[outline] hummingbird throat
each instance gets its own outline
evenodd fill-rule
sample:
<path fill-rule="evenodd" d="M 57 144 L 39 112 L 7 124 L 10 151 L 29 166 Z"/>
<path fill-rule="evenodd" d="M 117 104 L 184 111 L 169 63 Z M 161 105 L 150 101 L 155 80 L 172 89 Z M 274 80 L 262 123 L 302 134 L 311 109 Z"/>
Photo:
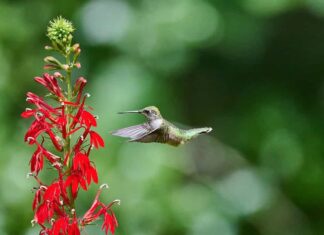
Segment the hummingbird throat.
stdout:
<path fill-rule="evenodd" d="M 150 121 L 150 124 L 153 129 L 154 129 L 158 128 L 162 125 L 163 121 L 160 117 L 159 119 L 157 119 Z"/>

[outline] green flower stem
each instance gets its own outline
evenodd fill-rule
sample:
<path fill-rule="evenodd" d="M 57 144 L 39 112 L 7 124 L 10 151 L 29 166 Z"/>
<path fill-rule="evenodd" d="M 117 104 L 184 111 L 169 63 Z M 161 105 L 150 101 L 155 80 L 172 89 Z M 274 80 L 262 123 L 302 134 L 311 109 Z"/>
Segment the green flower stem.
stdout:
<path fill-rule="evenodd" d="M 66 78 L 65 78 L 67 90 L 67 100 L 68 102 L 72 102 L 73 96 L 72 92 L 71 79 L 71 74 L 72 66 L 70 66 L 70 56 L 68 53 L 66 56 L 66 64 L 69 66 L 66 73 Z M 71 143 L 70 145 L 71 140 L 71 136 L 69 135 L 67 136 L 66 137 L 64 151 L 64 155 L 65 157 L 67 153 L 68 154 L 67 165 L 67 171 L 69 175 L 71 171 L 70 156 L 71 152 L 72 154 L 71 147 Z M 67 105 L 66 107 L 65 105 L 65 111 L 67 115 L 68 119 L 67 117 L 66 133 L 69 133 L 70 131 L 71 120 L 70 115 L 71 117 L 73 109 L 72 107 Z M 75 209 L 75 205 L 73 196 L 72 195 L 72 184 L 69 189 L 70 203 L 70 205 L 71 209 Z"/>
<path fill-rule="evenodd" d="M 60 16 L 55 19 L 51 21 L 48 27 L 47 31 L 47 35 L 52 43 L 52 49 L 58 52 L 64 56 L 66 60 L 64 65 L 58 61 L 58 60 L 51 56 L 45 57 L 45 62 L 53 66 L 66 71 L 66 75 L 65 79 L 67 92 L 67 96 L 65 101 L 69 102 L 73 102 L 73 94 L 71 82 L 72 78 L 71 77 L 72 70 L 74 66 L 77 56 L 75 53 L 72 62 L 70 58 L 71 56 L 71 52 L 74 52 L 71 47 L 72 40 L 73 36 L 72 34 L 75 30 L 71 22 Z M 66 156 L 66 172 L 69 177 L 71 174 L 72 159 L 71 158 L 72 151 L 71 146 L 71 136 L 67 135 L 65 138 L 64 148 L 63 155 L 64 153 L 63 160 Z M 71 130 L 71 125 L 73 121 L 71 117 L 75 108 L 69 105 L 65 105 L 64 110 L 67 117 L 66 129 L 66 133 L 69 133 Z M 69 193 L 70 209 L 74 209 L 74 199 L 72 193 L 72 184 L 69 189 Z"/>

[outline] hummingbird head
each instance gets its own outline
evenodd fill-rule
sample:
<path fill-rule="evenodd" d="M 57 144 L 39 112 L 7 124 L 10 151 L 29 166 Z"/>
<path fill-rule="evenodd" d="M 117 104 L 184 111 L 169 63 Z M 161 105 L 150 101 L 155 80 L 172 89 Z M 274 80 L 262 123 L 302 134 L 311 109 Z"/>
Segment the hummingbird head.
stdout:
<path fill-rule="evenodd" d="M 143 109 L 131 111 L 127 111 L 119 112 L 120 114 L 129 113 L 137 113 L 142 114 L 148 118 L 150 120 L 154 120 L 162 118 L 161 114 L 158 108 L 154 106 L 150 106 L 143 108 Z"/>
<path fill-rule="evenodd" d="M 154 106 L 150 106 L 146 107 L 141 110 L 140 109 L 140 113 L 147 117 L 150 120 L 154 120 L 162 118 L 161 114 L 158 108 Z"/>

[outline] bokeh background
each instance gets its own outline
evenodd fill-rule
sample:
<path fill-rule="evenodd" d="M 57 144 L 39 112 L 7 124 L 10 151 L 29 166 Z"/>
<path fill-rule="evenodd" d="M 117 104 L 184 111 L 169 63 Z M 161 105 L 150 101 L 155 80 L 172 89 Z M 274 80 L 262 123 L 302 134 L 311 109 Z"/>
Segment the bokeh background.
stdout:
<path fill-rule="evenodd" d="M 37 0 L 23 1 L 1 0 L 0 5 L 0 176 L 0 235 L 36 234 L 39 229 L 31 227 L 32 212 L 31 208 L 33 180 L 25 178 L 29 168 L 28 163 L 34 149 L 23 142 L 23 136 L 30 122 L 19 117 L 26 106 L 24 94 L 28 91 L 44 93 L 43 89 L 33 81 L 33 77 L 42 74 L 43 58 L 47 53 L 42 49 L 48 42 L 45 32 L 49 20 L 60 15 L 72 20 L 77 30 L 74 38 L 82 47 L 80 75 L 85 76 L 89 82 L 87 89 L 92 95 L 89 100 L 99 117 L 99 130 L 106 142 L 106 148 L 91 155 L 98 168 L 101 183 L 108 183 L 111 188 L 102 195 L 102 200 L 108 202 L 118 197 L 123 202 L 116 210 L 120 225 L 116 235 L 299 235 L 324 234 L 324 121 L 324 0 L 135 0 L 49 1 Z M 213 132 L 179 148 L 155 144 L 126 143 L 123 139 L 110 136 L 108 131 L 144 121 L 142 117 L 135 115 L 118 116 L 117 111 L 141 108 L 148 105 L 157 105 L 169 120 L 189 127 L 212 126 Z M 81 212 L 89 207 L 98 186 L 94 185 L 88 193 L 81 192 L 77 204 Z M 87 234 L 102 234 L 99 226 L 88 226 Z"/>

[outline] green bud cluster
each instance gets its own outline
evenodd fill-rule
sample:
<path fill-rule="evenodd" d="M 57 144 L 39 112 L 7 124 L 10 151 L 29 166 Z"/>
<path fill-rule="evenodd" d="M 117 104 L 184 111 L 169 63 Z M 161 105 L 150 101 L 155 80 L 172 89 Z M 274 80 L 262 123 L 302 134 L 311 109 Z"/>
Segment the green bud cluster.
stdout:
<path fill-rule="evenodd" d="M 71 22 L 65 19 L 61 16 L 60 16 L 55 19 L 51 21 L 50 20 L 50 25 L 48 27 L 47 31 L 47 35 L 52 42 L 55 47 L 58 45 L 59 49 L 63 49 L 63 50 L 70 45 L 73 37 L 72 34 L 75 29 L 74 28 Z"/>

